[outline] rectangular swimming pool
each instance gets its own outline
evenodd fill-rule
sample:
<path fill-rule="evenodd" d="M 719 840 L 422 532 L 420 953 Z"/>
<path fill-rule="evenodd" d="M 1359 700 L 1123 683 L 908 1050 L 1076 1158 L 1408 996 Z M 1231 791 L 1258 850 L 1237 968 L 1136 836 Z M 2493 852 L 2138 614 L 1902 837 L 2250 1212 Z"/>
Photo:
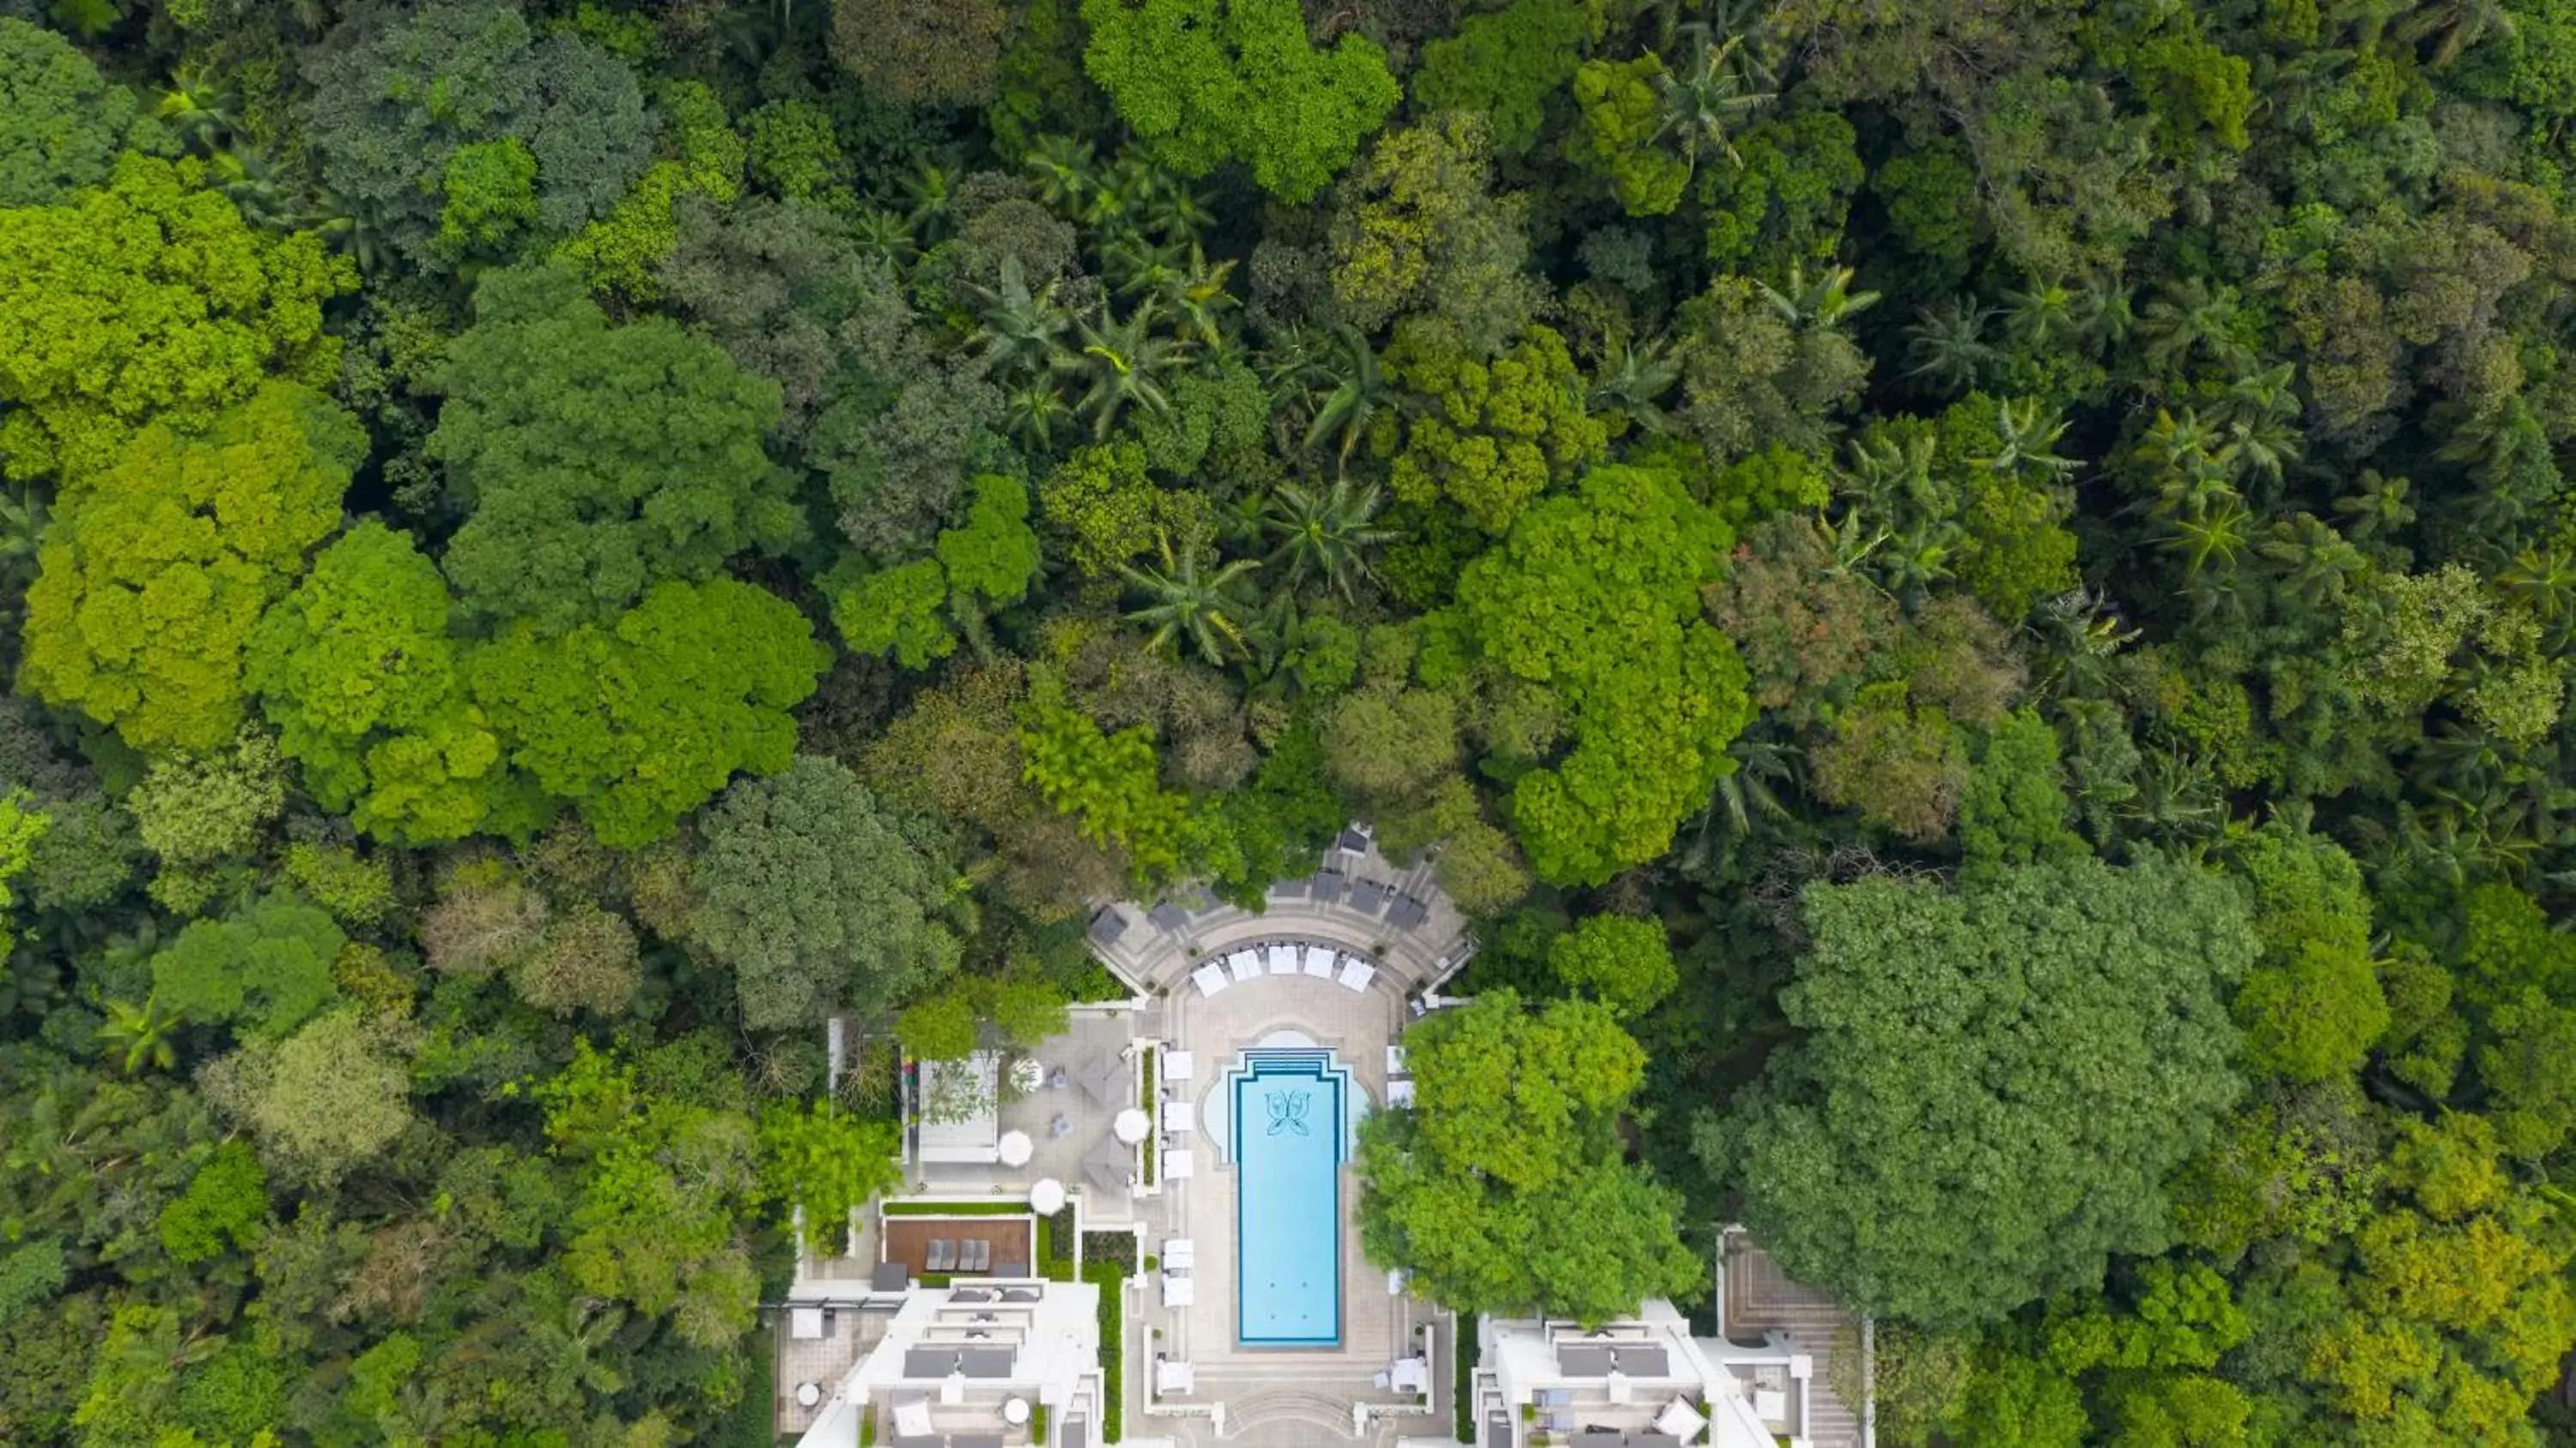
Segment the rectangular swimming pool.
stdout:
<path fill-rule="evenodd" d="M 1232 1122 L 1238 1193 L 1237 1262 L 1239 1343 L 1255 1347 L 1331 1347 L 1340 1343 L 1339 1170 L 1343 1153 L 1345 1075 L 1328 1067 L 1329 1058 L 1318 1052 L 1283 1052 L 1274 1058 L 1255 1051 L 1233 1085 Z"/>

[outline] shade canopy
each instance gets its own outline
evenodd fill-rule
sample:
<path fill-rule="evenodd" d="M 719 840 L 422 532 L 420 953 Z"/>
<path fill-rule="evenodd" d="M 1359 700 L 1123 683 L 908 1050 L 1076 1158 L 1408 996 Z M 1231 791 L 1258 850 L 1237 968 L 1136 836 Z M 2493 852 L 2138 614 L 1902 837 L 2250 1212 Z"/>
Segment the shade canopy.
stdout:
<path fill-rule="evenodd" d="M 1051 1216 L 1063 1210 L 1067 1200 L 1066 1190 L 1062 1182 L 1052 1177 L 1041 1179 L 1032 1186 L 1028 1197 L 1032 1210 L 1041 1215 Z"/>
<path fill-rule="evenodd" d="M 1113 1138 L 1103 1137 L 1083 1158 L 1084 1178 L 1103 1192 L 1122 1192 L 1133 1184 L 1136 1170 L 1135 1150 L 1132 1144 L 1122 1144 Z"/>
<path fill-rule="evenodd" d="M 1013 1130 L 1003 1134 L 998 1143 L 1000 1158 L 1003 1164 L 1016 1167 L 1027 1164 L 1033 1155 L 1033 1144 L 1030 1137 L 1023 1131 Z"/>
<path fill-rule="evenodd" d="M 1113 1123 L 1113 1132 L 1118 1140 L 1132 1145 L 1143 1141 L 1151 1131 L 1151 1123 L 1145 1111 L 1131 1107 L 1120 1110 Z"/>
<path fill-rule="evenodd" d="M 1073 1066 L 1073 1078 L 1085 1095 L 1103 1107 L 1118 1105 L 1127 1100 L 1132 1091 L 1133 1069 L 1115 1048 L 1101 1047 Z"/>

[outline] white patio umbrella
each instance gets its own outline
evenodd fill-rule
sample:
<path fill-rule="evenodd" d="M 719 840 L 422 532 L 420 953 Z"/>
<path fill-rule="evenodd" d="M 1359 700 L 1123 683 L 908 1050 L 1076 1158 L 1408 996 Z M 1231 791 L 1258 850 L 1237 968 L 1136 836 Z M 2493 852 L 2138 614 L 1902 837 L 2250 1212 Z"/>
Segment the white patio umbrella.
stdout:
<path fill-rule="evenodd" d="M 1132 1145 L 1143 1141 L 1151 1130 L 1151 1121 L 1144 1111 L 1133 1107 L 1122 1109 L 1113 1120 L 1113 1134 L 1121 1141 Z"/>
<path fill-rule="evenodd" d="M 1040 1215 L 1051 1216 L 1063 1210 L 1067 1201 L 1066 1189 L 1061 1181 L 1051 1177 L 1039 1179 L 1030 1189 L 1029 1200 L 1032 1210 Z"/>
<path fill-rule="evenodd" d="M 1013 1130 L 1005 1133 L 999 1139 L 998 1150 L 1002 1163 L 1008 1166 L 1016 1167 L 1026 1165 L 1033 1155 L 1033 1144 L 1031 1138 L 1023 1131 Z"/>

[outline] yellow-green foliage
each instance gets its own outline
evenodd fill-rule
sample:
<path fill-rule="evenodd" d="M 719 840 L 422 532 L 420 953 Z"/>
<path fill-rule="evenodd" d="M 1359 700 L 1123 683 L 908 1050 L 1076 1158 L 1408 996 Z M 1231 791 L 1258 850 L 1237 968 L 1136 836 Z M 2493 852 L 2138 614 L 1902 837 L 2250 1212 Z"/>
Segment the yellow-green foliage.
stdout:
<path fill-rule="evenodd" d="M 201 427 L 276 372 L 318 385 L 336 372 L 339 349 L 322 331 L 322 303 L 356 285 L 356 270 L 305 232 L 276 238 L 253 231 L 230 200 L 205 186 L 204 166 L 128 154 L 120 159 L 105 186 L 45 207 L 0 210 L 0 400 L 16 405 L 0 421 L 0 448 L 11 476 L 23 479 L 54 472 L 73 479 L 105 466 L 134 432 L 157 416 L 186 427 Z"/>
<path fill-rule="evenodd" d="M 1419 331 L 1404 329 L 1386 361 L 1391 378 L 1432 400 L 1406 427 L 1404 448 L 1394 459 L 1390 482 L 1399 499 L 1422 506 L 1446 498 L 1487 532 L 1502 533 L 1549 484 L 1568 480 L 1607 451 L 1606 425 L 1585 411 L 1581 377 L 1561 336 L 1551 329 L 1532 325 L 1513 348 L 1488 363 L 1430 343 Z"/>
<path fill-rule="evenodd" d="M 163 422 L 141 432 L 106 471 L 69 489 L 39 555 L 42 573 L 28 592 L 24 682 L 43 698 L 115 727 L 132 747 L 208 749 L 230 738 L 242 721 L 244 645 L 264 609 L 292 585 L 310 549 L 337 523 L 352 470 L 366 450 L 365 434 L 347 413 L 298 385 L 273 383 L 193 437 Z"/>

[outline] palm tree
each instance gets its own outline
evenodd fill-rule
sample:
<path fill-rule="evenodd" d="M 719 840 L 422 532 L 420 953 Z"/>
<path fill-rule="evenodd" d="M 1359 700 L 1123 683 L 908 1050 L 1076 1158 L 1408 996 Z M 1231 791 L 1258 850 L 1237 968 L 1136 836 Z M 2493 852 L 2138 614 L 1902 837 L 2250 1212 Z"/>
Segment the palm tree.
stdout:
<path fill-rule="evenodd" d="M 1851 292 L 1848 288 L 1856 273 L 1849 267 L 1830 267 L 1811 283 L 1805 275 L 1804 262 L 1793 262 L 1785 291 L 1757 281 L 1756 288 L 1777 314 L 1794 326 L 1815 325 L 1834 328 L 1879 302 L 1881 295 L 1875 292 Z"/>
<path fill-rule="evenodd" d="M 2406 477 L 2386 477 L 2374 469 L 2365 469 L 2358 480 L 2358 491 L 2333 500 L 2333 511 L 2345 518 L 2344 529 L 2356 541 L 2371 542 L 2403 538 L 2414 523 L 2417 513 L 2408 496 L 2412 484 Z"/>
<path fill-rule="evenodd" d="M 1122 564 L 1119 571 L 1130 585 L 1148 595 L 1151 601 L 1125 615 L 1128 619 L 1154 626 L 1147 648 L 1160 650 L 1186 638 L 1204 661 L 1218 666 L 1248 651 L 1243 628 L 1236 618 L 1242 606 L 1239 582 L 1260 567 L 1255 560 L 1237 559 L 1206 575 L 1201 571 L 1199 550 L 1191 549 L 1176 556 L 1167 533 L 1157 532 L 1162 567 L 1158 572 Z"/>
<path fill-rule="evenodd" d="M 1050 134 L 1035 139 L 1023 164 L 1034 178 L 1034 196 L 1043 206 L 1069 218 L 1080 216 L 1099 183 L 1095 149 L 1091 143 L 1071 136 Z"/>
<path fill-rule="evenodd" d="M 1127 212 L 1137 225 L 1170 241 L 1197 243 L 1216 220 L 1207 197 L 1189 178 L 1132 152 L 1121 158 L 1121 173 L 1128 191 Z"/>
<path fill-rule="evenodd" d="M 2304 438 L 2295 422 L 2303 408 L 2293 388 L 2294 367 L 2285 363 L 2237 380 L 2221 403 L 2218 411 L 2227 428 L 2234 461 L 2274 485 L 2281 483 L 2287 466 L 2303 456 Z"/>
<path fill-rule="evenodd" d="M 318 196 L 305 218 L 305 228 L 315 232 L 334 250 L 348 256 L 363 273 L 374 274 L 397 261 L 386 235 L 381 211 L 374 203 L 327 190 Z"/>
<path fill-rule="evenodd" d="M 1211 264 L 1197 241 L 1156 243 L 1139 233 L 1129 233 L 1108 243 L 1106 261 L 1120 279 L 1115 292 L 1122 297 L 1151 296 L 1176 312 L 1176 330 L 1212 349 L 1226 344 L 1221 318 L 1240 304 L 1228 285 L 1236 263 L 1231 259 Z"/>
<path fill-rule="evenodd" d="M 1646 432 L 1659 436 L 1670 434 L 1673 428 L 1659 401 L 1678 383 L 1683 367 L 1667 340 L 1653 339 L 1640 346 L 1623 338 L 1594 378 L 1588 400 L 1588 411 L 1615 412 Z"/>
<path fill-rule="evenodd" d="M 1995 309 L 1973 305 L 1968 298 L 1954 296 L 1917 311 L 1917 322 L 1907 329 L 1907 376 L 1919 378 L 1947 392 L 1960 393 L 1973 389 L 1984 371 L 2001 363 L 2001 354 L 1984 340 L 1985 327 L 1997 314 Z"/>
<path fill-rule="evenodd" d="M 2121 649 L 2141 636 L 2139 630 L 2124 627 L 2117 615 L 2108 611 L 2108 599 L 2081 586 L 2040 602 L 2023 625 L 2033 642 L 2042 693 L 2058 696 L 2097 696 L 2108 690 L 2112 661 Z"/>
<path fill-rule="evenodd" d="M 2311 609 L 2320 609 L 2341 593 L 2345 582 L 2365 570 L 2367 562 L 2363 555 L 2325 522 L 2304 511 L 2292 518 L 2274 520 L 2256 549 L 2257 554 L 2273 567 L 2276 589 Z"/>
<path fill-rule="evenodd" d="M 1695 23 L 1679 27 L 1688 47 L 1683 64 L 1654 77 L 1662 114 L 1656 136 L 1680 135 L 1686 164 L 1694 170 L 1703 149 L 1725 156 L 1730 163 L 1742 164 L 1730 138 L 1741 119 L 1774 98 L 1771 92 L 1751 88 L 1736 57 L 1743 38 L 1738 34 L 1718 43 L 1706 24 Z"/>
<path fill-rule="evenodd" d="M 1160 292 L 1166 279 L 1180 270 L 1187 253 L 1183 243 L 1157 240 L 1141 229 L 1120 229 L 1102 241 L 1099 248 L 1103 275 L 1113 282 L 1113 292 L 1126 299 Z"/>
<path fill-rule="evenodd" d="M 1168 412 L 1171 404 L 1162 379 L 1188 359 L 1191 348 L 1185 339 L 1155 334 L 1153 327 L 1160 302 L 1148 296 L 1121 321 L 1112 317 L 1099 325 L 1088 319 L 1079 322 L 1082 349 L 1062 363 L 1061 370 L 1085 376 L 1090 384 L 1073 406 L 1076 413 L 1090 419 L 1096 438 L 1106 440 L 1122 410 L 1132 405 L 1159 416 Z"/>
<path fill-rule="evenodd" d="M 862 256 L 898 268 L 906 267 L 919 256 L 920 248 L 914 221 L 904 214 L 884 207 L 868 206 L 851 222 L 850 235 Z"/>
<path fill-rule="evenodd" d="M 953 219 L 951 213 L 956 197 L 954 176 L 944 167 L 925 159 L 911 174 L 900 179 L 898 187 L 906 203 L 905 217 L 914 236 L 935 242 L 948 235 Z"/>
<path fill-rule="evenodd" d="M 1060 389 L 1045 379 L 1035 379 L 1006 395 L 1003 407 L 1005 431 L 1015 441 L 1037 455 L 1052 452 L 1058 427 L 1072 421 L 1072 411 L 1065 402 Z"/>
<path fill-rule="evenodd" d="M 974 290 L 982 318 L 968 345 L 981 347 L 980 360 L 987 374 L 1007 383 L 1056 370 L 1072 349 L 1067 339 L 1075 324 L 1074 312 L 1059 299 L 1059 281 L 1052 278 L 1034 290 L 1026 284 L 1019 256 L 1006 253 L 1001 260 L 996 286 Z"/>
<path fill-rule="evenodd" d="M 1676 842 L 1676 859 L 1684 869 L 1704 878 L 1704 872 L 1722 868 L 1767 826 L 1796 818 L 1785 797 L 1798 789 L 1799 751 L 1790 745 L 1747 732 L 1730 743 L 1726 752 L 1736 765 L 1714 785 L 1710 799 Z"/>
<path fill-rule="evenodd" d="M 1263 327 L 1265 342 L 1255 351 L 1253 365 L 1267 391 L 1282 404 L 1303 410 L 1312 408 L 1316 394 L 1333 386 L 1338 376 L 1316 330 L 1298 322 Z M 1335 348 L 1341 344 L 1338 336 L 1333 339 Z"/>
<path fill-rule="evenodd" d="M 2205 765 L 2193 759 L 2163 751 L 2149 754 L 2135 777 L 2136 792 L 2119 813 L 2159 842 L 2217 835 L 2226 825 L 2227 811 L 2225 796 Z"/>
<path fill-rule="evenodd" d="M 2025 348 L 2042 348 L 2074 335 L 2081 328 L 2078 293 L 2057 280 L 2033 279 L 2027 288 L 2003 292 L 2007 337 Z"/>
<path fill-rule="evenodd" d="M 153 115 L 177 133 L 183 142 L 200 155 L 212 152 L 236 129 L 237 98 L 231 89 L 193 64 L 183 63 L 157 97 Z"/>
<path fill-rule="evenodd" d="M 2511 38 L 2518 30 L 2511 8 L 2500 0 L 2433 0 L 2412 12 L 2397 28 L 2398 38 L 2410 44 L 2438 36 L 2431 63 L 2434 68 L 2448 67 L 2467 48 L 2490 36 Z"/>
<path fill-rule="evenodd" d="M 2223 285 L 2212 288 L 2204 278 L 2193 276 L 2178 282 L 2168 282 L 2144 308 L 2144 358 L 2156 376 L 2178 376 L 2196 353 L 2204 353 L 2221 368 L 2238 371 L 2250 358 L 2247 350 L 2236 334 L 2240 318 L 2237 290 Z"/>
<path fill-rule="evenodd" d="M 2196 410 L 2186 406 L 2178 413 L 2159 407 L 2154 420 L 2136 442 L 2130 456 L 2156 475 L 2193 475 L 2215 470 L 2212 466 L 2224 446 L 2216 428 L 2201 419 Z"/>
<path fill-rule="evenodd" d="M 1284 583 L 1291 590 L 1311 571 L 1347 599 L 1352 597 L 1359 580 L 1373 575 L 1364 551 L 1399 537 L 1397 530 L 1376 526 L 1374 521 L 1382 506 L 1384 497 L 1376 484 L 1355 485 L 1346 474 L 1321 490 L 1293 483 L 1282 484 L 1273 491 L 1263 518 L 1264 531 L 1277 540 L 1269 562 L 1284 565 Z"/>
<path fill-rule="evenodd" d="M 232 201 L 247 223 L 262 229 L 282 232 L 296 229 L 308 219 L 294 192 L 264 149 L 246 140 L 213 152 L 208 159 L 208 173 L 216 188 Z"/>
<path fill-rule="evenodd" d="M 2552 654 L 2561 651 L 2576 628 L 2576 555 L 2563 543 L 2551 540 L 2524 547 L 2495 577 L 2495 583 L 2506 596 L 2521 603 L 2542 626 L 2547 647 Z"/>
<path fill-rule="evenodd" d="M 183 1021 L 179 1012 L 160 1007 L 155 993 L 139 1006 L 114 999 L 107 1004 L 108 1017 L 99 1029 L 100 1044 L 126 1075 L 137 1075 L 147 1066 L 166 1071 L 175 1065 L 176 1053 L 172 1036 Z"/>
<path fill-rule="evenodd" d="M 1332 374 L 1335 383 L 1316 410 L 1303 442 L 1310 449 L 1329 437 L 1338 437 L 1337 457 L 1345 462 L 1382 410 L 1393 402 L 1394 390 L 1383 377 L 1378 357 L 1363 334 L 1347 326 L 1338 329 L 1343 346 Z"/>
<path fill-rule="evenodd" d="M 2232 574 L 2240 555 L 2250 543 L 2252 518 L 2240 499 L 2229 493 L 2202 507 L 2187 510 L 2170 521 L 2163 547 L 2183 560 L 2187 583 L 2196 581 L 2214 565 L 2222 574 Z"/>
<path fill-rule="evenodd" d="M 1993 456 L 1971 460 L 1990 471 L 2017 475 L 2028 467 L 2048 476 L 2062 476 L 2076 470 L 2081 463 L 2050 451 L 2069 426 L 2047 409 L 2039 398 L 2017 403 L 2008 399 L 1997 404 L 1998 449 Z"/>

